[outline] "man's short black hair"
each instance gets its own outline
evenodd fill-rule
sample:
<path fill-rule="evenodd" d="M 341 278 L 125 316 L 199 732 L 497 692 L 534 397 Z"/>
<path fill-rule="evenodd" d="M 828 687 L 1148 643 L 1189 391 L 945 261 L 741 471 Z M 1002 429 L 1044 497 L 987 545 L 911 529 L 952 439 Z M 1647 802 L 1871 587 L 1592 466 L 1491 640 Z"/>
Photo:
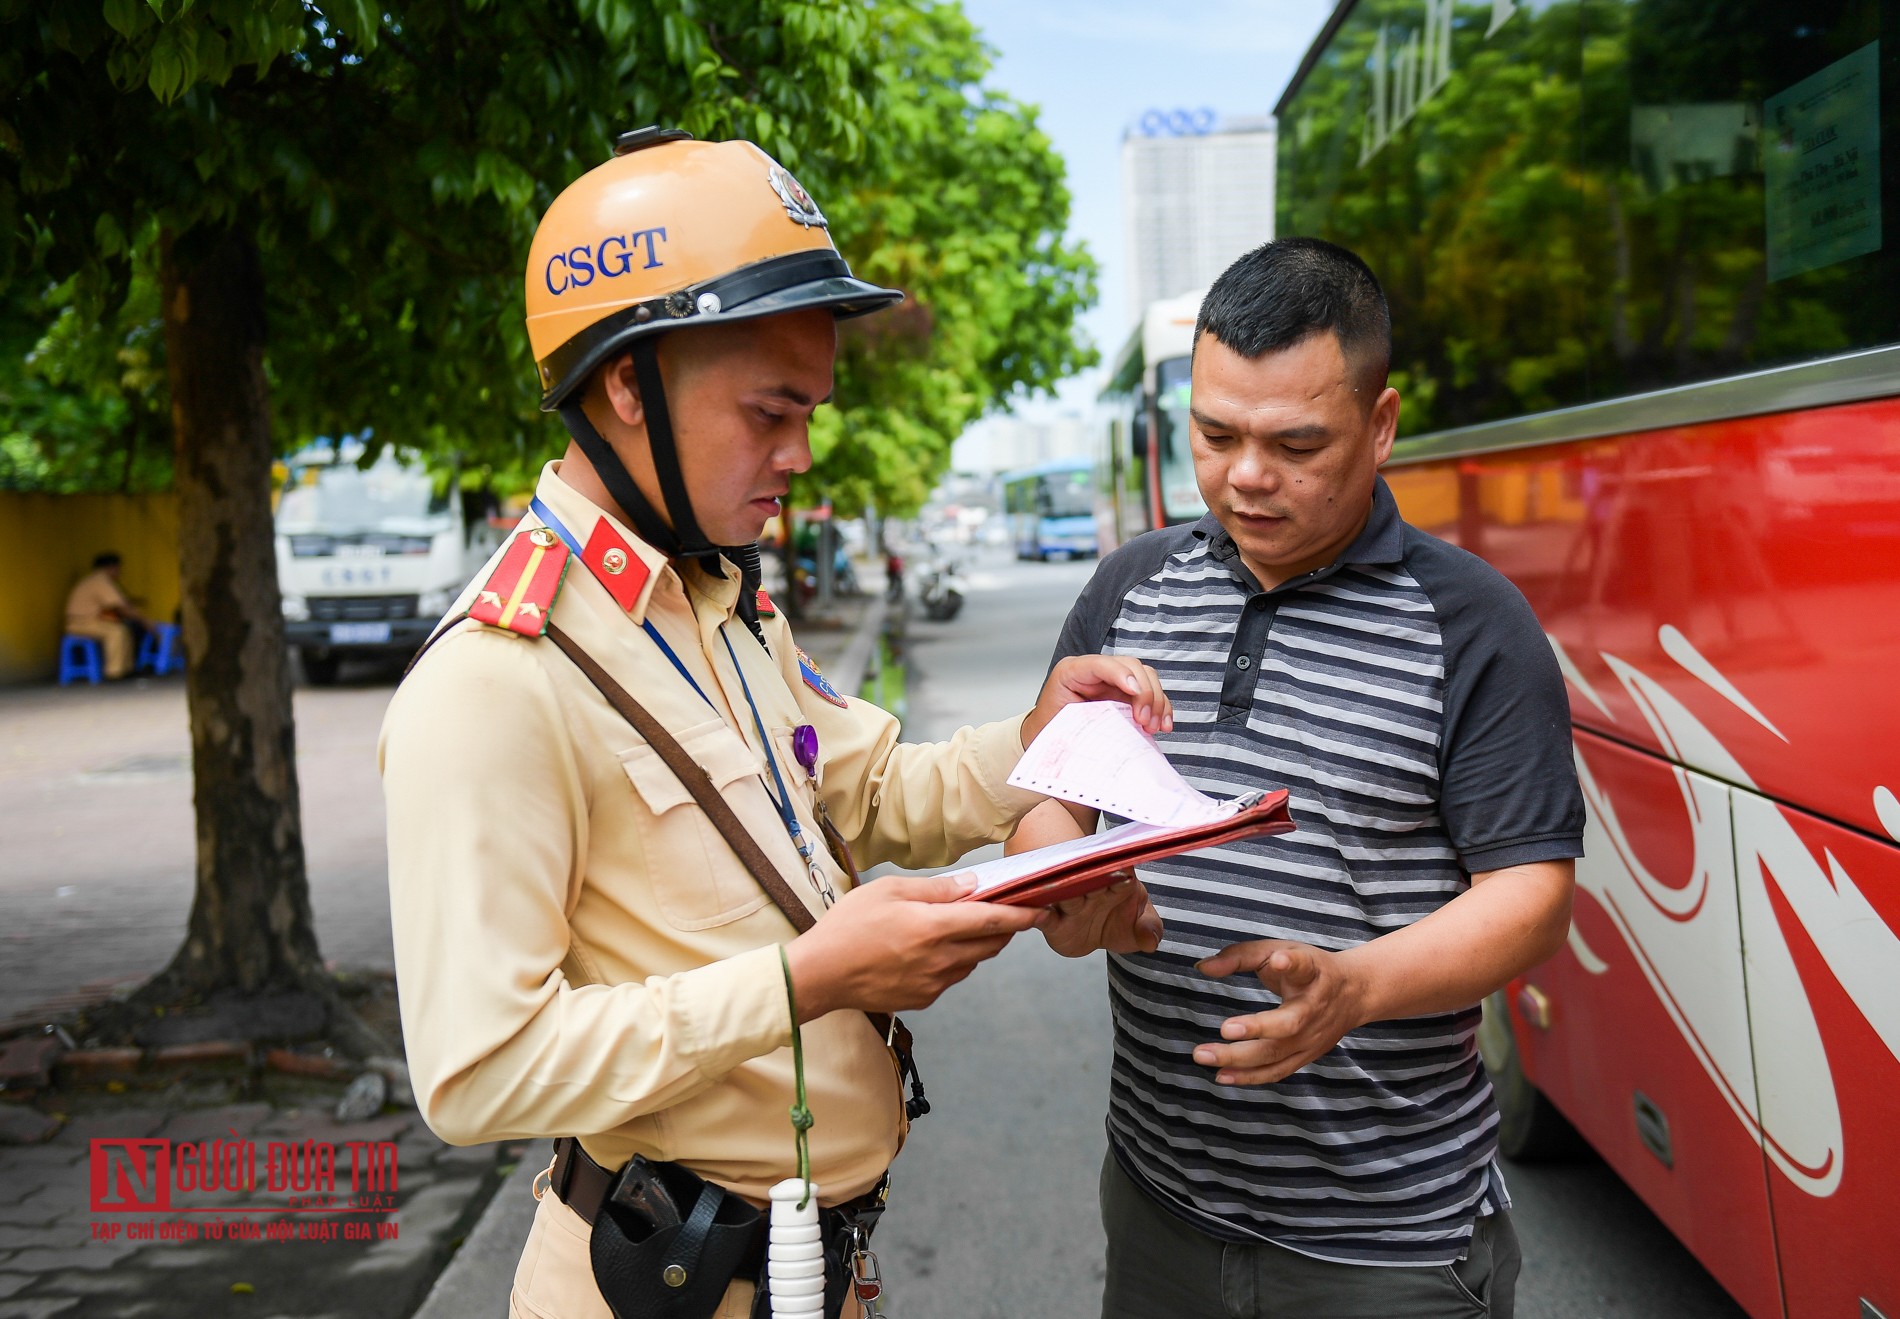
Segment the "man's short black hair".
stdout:
<path fill-rule="evenodd" d="M 1201 305 L 1196 324 L 1195 343 L 1207 332 L 1225 347 L 1248 359 L 1291 347 L 1322 331 L 1334 332 L 1369 406 L 1386 384 L 1391 355 L 1390 313 L 1380 282 L 1364 261 L 1345 248 L 1314 238 L 1292 237 L 1273 240 L 1243 255 L 1216 279 Z"/>
<path fill-rule="evenodd" d="M 109 567 L 119 566 L 123 563 L 121 557 L 116 551 L 106 551 L 96 555 L 91 563 L 94 570 Z"/>

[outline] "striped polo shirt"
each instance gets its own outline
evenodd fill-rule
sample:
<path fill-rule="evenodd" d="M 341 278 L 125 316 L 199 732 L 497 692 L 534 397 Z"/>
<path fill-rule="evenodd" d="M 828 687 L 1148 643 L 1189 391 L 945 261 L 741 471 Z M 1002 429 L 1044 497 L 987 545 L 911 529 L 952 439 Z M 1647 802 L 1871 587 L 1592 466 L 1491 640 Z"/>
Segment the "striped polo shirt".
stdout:
<path fill-rule="evenodd" d="M 1467 890 L 1470 874 L 1581 855 L 1583 808 L 1572 759 L 1567 698 L 1552 652 L 1522 594 L 1481 559 L 1406 525 L 1382 479 L 1365 529 L 1334 564 L 1263 591 L 1214 517 L 1141 536 L 1105 559 L 1067 618 L 1056 653 L 1132 655 L 1154 667 L 1174 704 L 1174 731 L 1157 739 L 1171 762 L 1201 791 L 1229 797 L 1254 788 L 1287 788 L 1297 831 L 1180 856 L 1140 871 L 1166 929 L 1156 953 L 1108 958 L 1114 1041 L 1108 1131 L 1115 1157 L 1156 1200 L 1208 1234 L 1228 1241 L 1268 1241 L 1323 1259 L 1367 1265 L 1431 1266 L 1461 1258 L 1475 1218 L 1509 1205 L 1495 1157 L 1496 1108 L 1475 1044 L 1478 1008 L 1366 1025 L 1293 1076 L 1267 1086 L 1223 1086 L 1191 1056 L 1195 1044 L 1218 1041 L 1222 1020 L 1274 1007 L 1280 1000 L 1252 974 L 1211 981 L 1194 964 L 1233 942 L 1277 937 L 1340 951 L 1413 923 Z"/>

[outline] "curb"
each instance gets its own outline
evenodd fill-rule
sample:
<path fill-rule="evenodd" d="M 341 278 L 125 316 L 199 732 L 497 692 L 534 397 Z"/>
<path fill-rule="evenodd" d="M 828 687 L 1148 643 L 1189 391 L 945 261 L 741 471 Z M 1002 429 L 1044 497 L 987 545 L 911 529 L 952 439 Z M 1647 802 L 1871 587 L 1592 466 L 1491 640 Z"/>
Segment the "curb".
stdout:
<path fill-rule="evenodd" d="M 880 595 L 870 601 L 852 635 L 846 643 L 840 658 L 828 675 L 837 691 L 846 696 L 855 696 L 862 686 L 883 629 L 889 607 L 888 602 Z"/>
<path fill-rule="evenodd" d="M 412 1319 L 466 1319 L 470 1316 L 507 1314 L 515 1270 L 537 1207 L 532 1192 L 534 1180 L 547 1165 L 539 1160 L 549 1148 L 537 1140 L 495 1192 L 484 1211 L 436 1279 Z"/>

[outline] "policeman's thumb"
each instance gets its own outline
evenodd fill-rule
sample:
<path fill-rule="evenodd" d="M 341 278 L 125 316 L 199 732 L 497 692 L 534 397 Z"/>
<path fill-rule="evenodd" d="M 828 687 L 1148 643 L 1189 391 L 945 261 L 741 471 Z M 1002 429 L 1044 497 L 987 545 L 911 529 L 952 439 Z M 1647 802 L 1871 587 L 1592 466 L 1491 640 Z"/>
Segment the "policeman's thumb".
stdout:
<path fill-rule="evenodd" d="M 926 877 L 917 877 L 909 881 L 902 896 L 912 900 L 928 902 L 952 902 L 975 891 L 977 884 L 975 877 L 966 872 L 952 874 Z"/>

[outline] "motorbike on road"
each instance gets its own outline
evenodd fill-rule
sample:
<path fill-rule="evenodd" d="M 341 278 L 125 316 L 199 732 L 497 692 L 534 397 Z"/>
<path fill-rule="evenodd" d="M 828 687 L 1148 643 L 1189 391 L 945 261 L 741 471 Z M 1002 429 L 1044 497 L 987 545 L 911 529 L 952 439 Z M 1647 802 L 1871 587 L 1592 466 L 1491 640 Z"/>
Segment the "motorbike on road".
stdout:
<path fill-rule="evenodd" d="M 962 608 L 966 586 L 955 559 L 943 559 L 932 565 L 922 579 L 919 595 L 926 617 L 935 621 L 947 621 L 955 618 Z"/>

